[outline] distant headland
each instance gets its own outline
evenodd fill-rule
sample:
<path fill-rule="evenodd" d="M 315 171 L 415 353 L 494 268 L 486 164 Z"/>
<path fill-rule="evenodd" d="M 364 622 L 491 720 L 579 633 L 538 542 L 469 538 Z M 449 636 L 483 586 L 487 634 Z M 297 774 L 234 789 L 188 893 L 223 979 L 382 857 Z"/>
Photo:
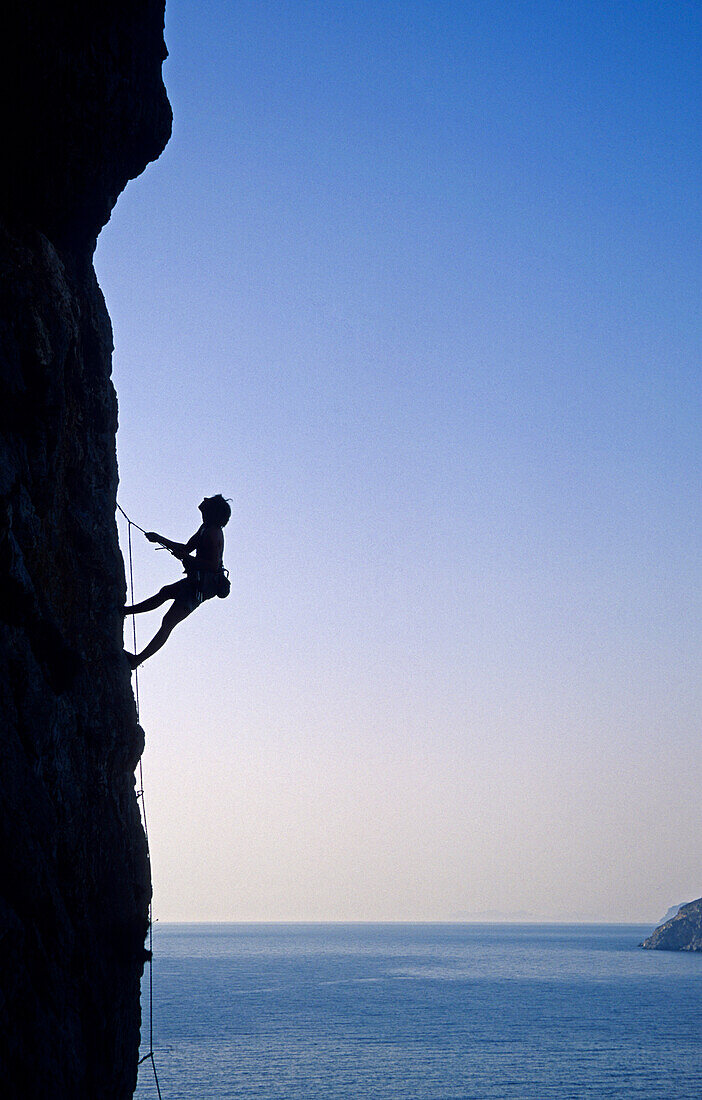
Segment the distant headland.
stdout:
<path fill-rule="evenodd" d="M 658 927 L 654 931 L 640 946 L 649 949 L 685 951 L 702 951 L 702 897 L 680 906 L 674 916 Z"/>

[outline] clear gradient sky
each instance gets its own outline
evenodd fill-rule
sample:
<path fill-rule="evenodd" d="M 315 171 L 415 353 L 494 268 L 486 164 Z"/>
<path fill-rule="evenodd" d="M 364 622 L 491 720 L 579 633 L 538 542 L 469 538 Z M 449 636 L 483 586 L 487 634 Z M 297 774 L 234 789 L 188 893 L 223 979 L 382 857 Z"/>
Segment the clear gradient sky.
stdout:
<path fill-rule="evenodd" d="M 127 188 L 100 240 L 95 264 L 114 324 L 121 504 L 142 525 L 181 540 L 196 530 L 201 496 L 219 492 L 234 499 L 226 553 L 234 593 L 199 609 L 139 673 L 156 914 L 162 920 L 450 919 L 496 913 L 546 919 L 656 920 L 670 905 L 702 895 L 700 500 L 700 3 L 356 0 L 168 0 L 166 81 L 175 116 L 173 138 L 160 160 Z M 137 599 L 180 575 L 176 561 L 137 537 Z M 142 646 L 159 623 L 156 613 L 139 621 Z"/>

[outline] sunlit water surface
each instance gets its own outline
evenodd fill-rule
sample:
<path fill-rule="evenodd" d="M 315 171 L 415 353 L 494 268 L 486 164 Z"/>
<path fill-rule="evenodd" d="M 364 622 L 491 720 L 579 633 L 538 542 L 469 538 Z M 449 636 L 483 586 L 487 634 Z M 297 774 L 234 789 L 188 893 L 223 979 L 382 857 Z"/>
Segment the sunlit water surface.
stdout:
<path fill-rule="evenodd" d="M 702 1095 L 702 955 L 640 951 L 637 946 L 651 928 L 647 926 L 439 925 L 331 925 L 157 925 L 154 936 L 154 1051 L 163 1100 L 355 1100 L 366 1097 L 376 1100 L 505 1100 L 587 1098 L 694 1098 Z M 157 1097 L 149 1061 L 140 1070 L 137 1100 Z M 144 983 L 144 1032 L 148 1040 L 148 989 Z"/>

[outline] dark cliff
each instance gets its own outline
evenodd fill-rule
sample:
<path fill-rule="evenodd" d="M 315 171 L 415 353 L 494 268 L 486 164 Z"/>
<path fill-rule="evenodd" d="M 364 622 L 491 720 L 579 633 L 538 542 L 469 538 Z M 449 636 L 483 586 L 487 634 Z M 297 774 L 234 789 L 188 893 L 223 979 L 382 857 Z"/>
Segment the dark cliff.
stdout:
<path fill-rule="evenodd" d="M 694 901 L 680 906 L 675 916 L 658 927 L 640 946 L 650 949 L 686 951 L 702 951 L 702 897 Z"/>
<path fill-rule="evenodd" d="M 122 645 L 121 607 L 126 593 L 115 523 L 117 407 L 111 380 L 111 325 L 91 263 L 97 237 L 123 187 L 162 151 L 170 135 L 171 115 L 162 81 L 164 0 L 104 0 L 100 3 L 23 1 L 4 8 L 0 64 L 3 168 L 0 183 L 0 785 L 0 1079 L 7 1098 L 124 1098 L 132 1095 L 136 1077 L 140 1020 L 139 993 L 150 890 L 149 866 L 132 775 L 143 745 Z"/>

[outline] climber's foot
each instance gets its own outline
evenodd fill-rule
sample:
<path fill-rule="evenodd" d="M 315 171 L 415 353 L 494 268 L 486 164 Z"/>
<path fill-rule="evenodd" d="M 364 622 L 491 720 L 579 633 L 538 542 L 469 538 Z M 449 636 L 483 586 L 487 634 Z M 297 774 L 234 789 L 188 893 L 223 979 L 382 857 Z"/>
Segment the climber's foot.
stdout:
<path fill-rule="evenodd" d="M 140 661 L 138 656 L 127 651 L 125 651 L 125 655 L 127 659 L 130 669 L 134 670 L 140 665 Z"/>

